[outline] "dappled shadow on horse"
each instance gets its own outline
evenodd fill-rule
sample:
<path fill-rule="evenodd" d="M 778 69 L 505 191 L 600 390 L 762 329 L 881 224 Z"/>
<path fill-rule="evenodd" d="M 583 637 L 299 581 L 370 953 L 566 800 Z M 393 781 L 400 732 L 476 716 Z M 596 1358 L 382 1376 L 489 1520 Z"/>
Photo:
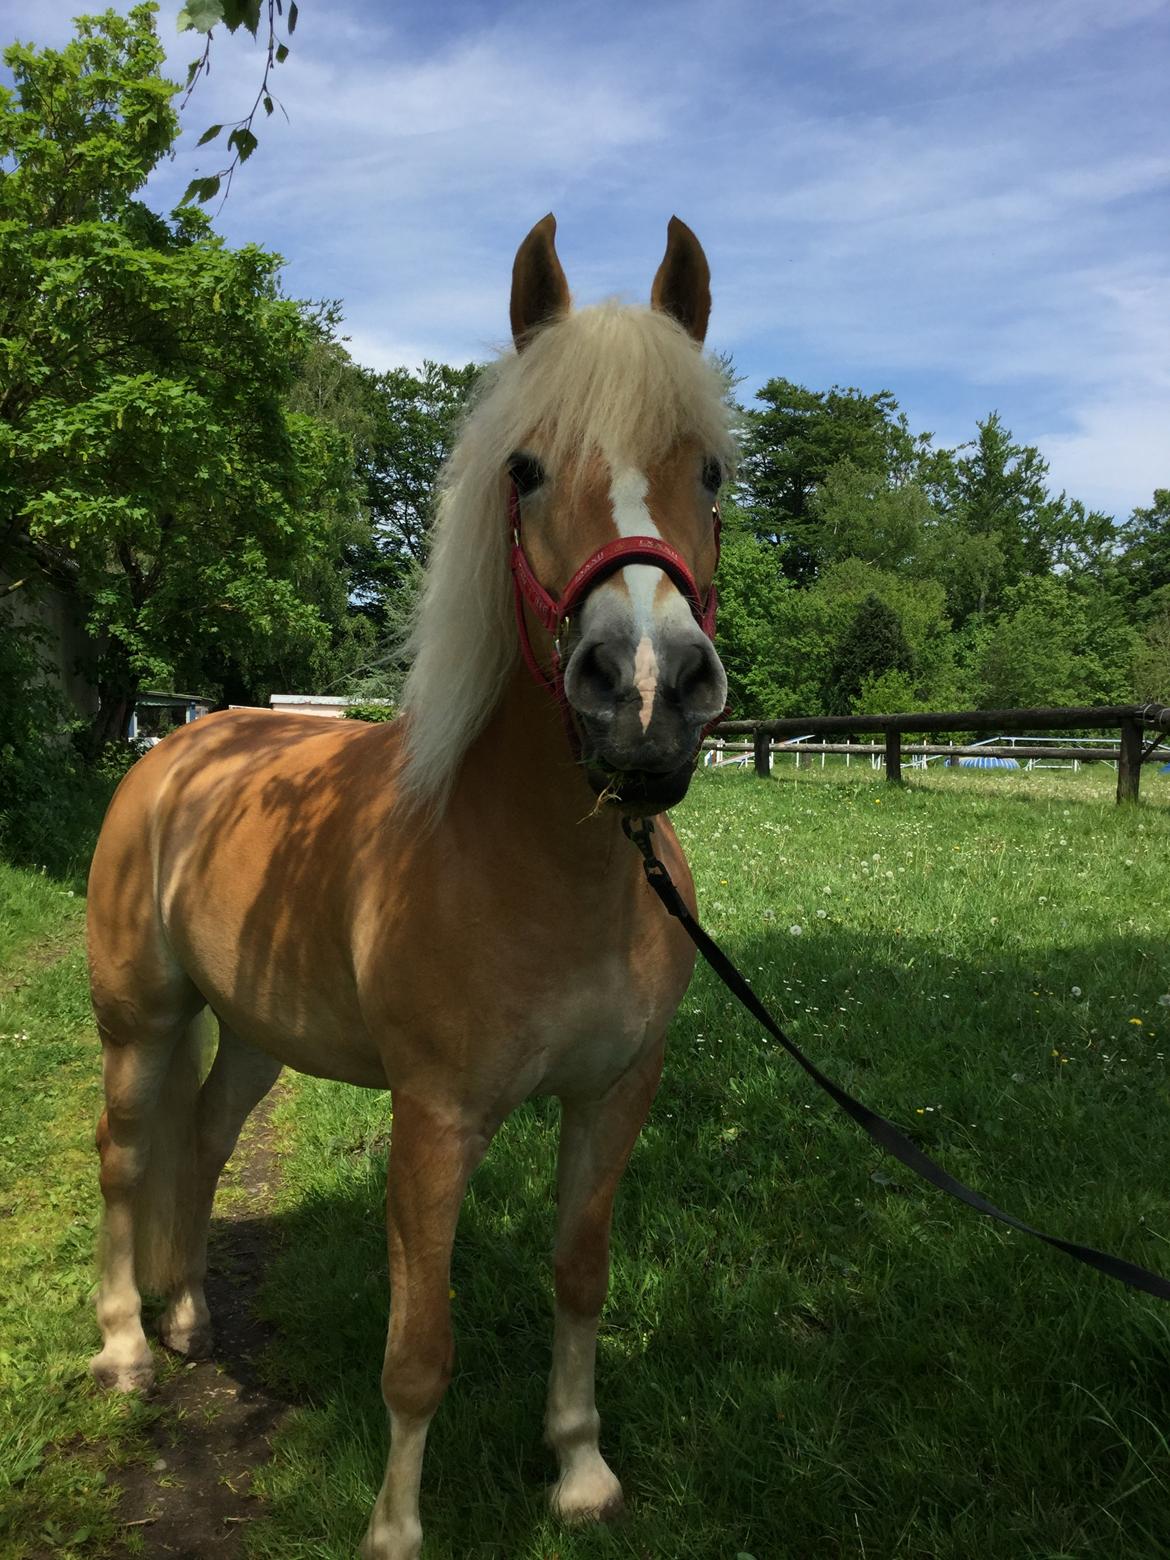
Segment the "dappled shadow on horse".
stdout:
<path fill-rule="evenodd" d="M 700 353 L 710 305 L 707 263 L 693 233 L 674 218 L 648 309 L 609 305 L 573 312 L 548 216 L 524 240 L 514 266 L 510 315 L 517 349 L 490 371 L 443 477 L 434 550 L 417 619 L 403 720 L 384 727 L 245 711 L 209 717 L 173 735 L 133 768 L 114 799 L 93 861 L 89 906 L 91 985 L 103 1046 L 106 1107 L 98 1131 L 105 1212 L 98 1314 L 104 1343 L 92 1366 L 102 1384 L 128 1390 L 150 1382 L 153 1365 L 141 1323 L 140 1290 L 164 1294 L 161 1338 L 181 1354 L 205 1352 L 211 1337 L 204 1287 L 207 1227 L 216 1181 L 244 1120 L 284 1066 L 392 1092 L 393 1120 L 387 1211 L 391 1309 L 382 1380 L 392 1436 L 385 1477 L 362 1548 L 369 1560 L 408 1560 L 421 1550 L 418 1495 L 426 1431 L 452 1371 L 449 1270 L 456 1219 L 468 1179 L 504 1117 L 533 1094 L 561 1099 L 554 1347 L 545 1425 L 561 1466 L 552 1506 L 567 1519 L 598 1519 L 619 1509 L 622 1489 L 601 1455 L 593 1386 L 597 1323 L 608 1280 L 610 1215 L 615 1190 L 658 1083 L 665 1030 L 691 975 L 693 952 L 651 895 L 619 826 L 623 814 L 657 814 L 684 795 L 704 727 L 722 710 L 727 683 L 711 641 L 718 542 L 717 489 L 733 453 L 721 375 Z M 193 1021 L 208 1006 L 220 1022 L 215 1061 L 202 1080 Z M 664 820 L 657 847 L 686 895 L 693 891 L 679 844 Z"/>

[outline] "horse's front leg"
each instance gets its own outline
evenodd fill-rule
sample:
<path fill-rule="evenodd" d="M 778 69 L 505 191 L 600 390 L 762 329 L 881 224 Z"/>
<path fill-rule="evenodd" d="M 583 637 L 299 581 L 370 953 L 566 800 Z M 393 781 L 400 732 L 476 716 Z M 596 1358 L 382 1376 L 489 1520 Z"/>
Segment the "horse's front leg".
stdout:
<path fill-rule="evenodd" d="M 423 1455 L 428 1427 L 450 1380 L 454 1353 L 450 1314 L 450 1259 L 459 1210 L 468 1180 L 487 1147 L 488 1135 L 463 1119 L 459 1113 L 395 1092 L 386 1208 L 392 1308 L 381 1384 L 390 1422 L 390 1448 L 384 1479 L 361 1548 L 362 1560 L 417 1560 L 423 1539 L 418 1504 Z"/>
<path fill-rule="evenodd" d="M 605 1520 L 620 1513 L 623 1499 L 620 1483 L 602 1457 L 599 1447 L 600 1418 L 595 1405 L 595 1361 L 598 1324 L 608 1285 L 610 1223 L 616 1189 L 657 1088 L 663 1062 L 660 1044 L 597 1101 L 564 1100 L 558 1170 L 558 1223 L 555 1261 L 556 1317 L 545 1426 L 546 1438 L 557 1454 L 561 1473 L 549 1496 L 554 1513 L 569 1521 Z"/>

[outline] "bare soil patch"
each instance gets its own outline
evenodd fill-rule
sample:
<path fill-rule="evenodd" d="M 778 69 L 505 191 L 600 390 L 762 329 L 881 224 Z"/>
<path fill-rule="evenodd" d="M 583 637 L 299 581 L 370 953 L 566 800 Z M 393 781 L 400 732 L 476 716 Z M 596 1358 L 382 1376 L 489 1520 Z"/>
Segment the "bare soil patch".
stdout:
<path fill-rule="evenodd" d="M 289 1405 L 262 1380 L 258 1363 L 272 1332 L 255 1314 L 255 1301 L 276 1240 L 270 1218 L 280 1163 L 273 1145 L 272 1113 L 279 1086 L 254 1112 L 220 1183 L 241 1193 L 213 1217 L 207 1290 L 215 1338 L 212 1358 L 183 1365 L 163 1378 L 154 1395 L 162 1410 L 150 1433 L 150 1450 L 144 1461 L 119 1468 L 114 1476 L 122 1488 L 121 1515 L 128 1538 L 135 1533 L 133 1547 L 121 1546 L 115 1560 L 233 1560 L 243 1553 L 244 1533 L 263 1509 L 252 1491 L 252 1471 L 271 1456 L 270 1438 Z"/>

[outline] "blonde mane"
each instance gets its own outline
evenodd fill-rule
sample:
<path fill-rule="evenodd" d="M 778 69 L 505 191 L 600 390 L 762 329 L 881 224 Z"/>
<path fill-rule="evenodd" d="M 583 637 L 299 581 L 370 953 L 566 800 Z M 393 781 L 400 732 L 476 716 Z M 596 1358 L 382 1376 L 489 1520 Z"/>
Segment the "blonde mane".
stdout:
<path fill-rule="evenodd" d="M 519 658 L 508 557 L 506 462 L 540 428 L 542 457 L 554 471 L 594 450 L 643 469 L 684 439 L 694 439 L 730 468 L 735 456 L 723 377 L 680 326 L 662 312 L 610 303 L 575 312 L 541 330 L 520 354 L 508 353 L 487 371 L 441 479 L 434 544 L 408 646 L 412 661 L 403 696 L 408 721 L 400 782 L 405 800 L 434 813 L 441 811 L 466 750 L 489 719 Z"/>

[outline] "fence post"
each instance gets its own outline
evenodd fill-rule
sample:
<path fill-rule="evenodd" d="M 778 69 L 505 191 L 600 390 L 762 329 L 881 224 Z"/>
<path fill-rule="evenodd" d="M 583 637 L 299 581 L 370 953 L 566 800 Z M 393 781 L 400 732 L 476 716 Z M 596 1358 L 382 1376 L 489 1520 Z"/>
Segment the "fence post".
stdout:
<path fill-rule="evenodd" d="M 901 756 L 901 731 L 891 729 L 887 731 L 885 741 L 885 752 L 886 780 L 890 783 L 902 783 Z"/>
<path fill-rule="evenodd" d="M 768 778 L 770 774 L 770 753 L 771 739 L 767 733 L 757 729 L 753 737 L 753 748 L 756 777 Z"/>
<path fill-rule="evenodd" d="M 1121 726 L 1117 789 L 1117 802 L 1137 802 L 1139 798 L 1142 748 L 1142 727 L 1139 721 L 1133 718 L 1122 721 Z"/>

